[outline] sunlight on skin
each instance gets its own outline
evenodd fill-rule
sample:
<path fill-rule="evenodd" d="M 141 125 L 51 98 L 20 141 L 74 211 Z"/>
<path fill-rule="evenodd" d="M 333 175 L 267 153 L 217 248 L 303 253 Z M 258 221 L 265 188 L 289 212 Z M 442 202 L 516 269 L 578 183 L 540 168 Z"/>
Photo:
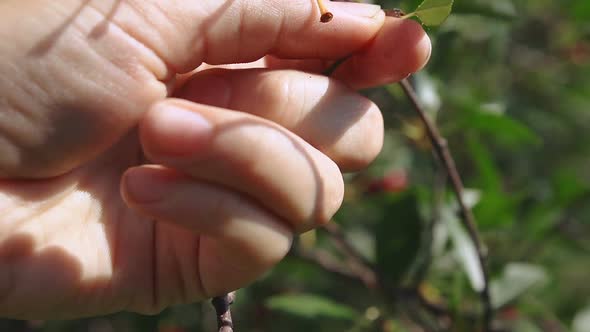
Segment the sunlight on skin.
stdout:
<path fill-rule="evenodd" d="M 237 95 L 249 93 L 257 86 L 256 97 L 235 101 L 231 110 L 170 98 L 175 74 L 191 71 L 205 61 L 222 64 L 253 61 L 272 52 L 274 68 L 300 69 L 310 62 L 332 61 L 364 47 L 381 31 L 385 18 L 379 7 L 330 3 L 334 18 L 329 27 L 318 22 L 316 8 L 309 0 L 195 1 L 170 1 L 166 7 L 157 1 L 96 1 L 68 0 L 46 4 L 8 0 L 0 3 L 0 40 L 17 39 L 0 45 L 0 84 L 0 109 L 25 119 L 15 124 L 12 117 L 0 117 L 0 151 L 12 151 L 10 158 L 0 152 L 0 176 L 16 180 L 0 180 L 0 316 L 16 318 L 69 318 L 128 310 L 153 314 L 174 303 L 192 302 L 250 284 L 287 254 L 293 234 L 328 221 L 342 200 L 342 178 L 339 168 L 360 169 L 374 160 L 382 141 L 382 121 L 377 107 L 348 87 L 368 86 L 393 73 L 383 71 L 372 82 L 363 76 L 358 83 L 353 64 L 343 64 L 341 83 L 292 69 L 279 73 L 267 68 L 265 75 L 284 87 L 273 108 L 295 105 L 298 118 L 274 113 L 277 118 L 269 119 L 252 114 L 272 114 L 268 104 L 251 102 L 258 96 L 273 97 L 276 85 L 261 82 L 263 76 L 233 87 Z M 423 62 L 414 40 L 406 40 L 407 48 L 382 44 L 357 56 L 374 67 L 382 68 L 382 54 Z M 201 138 L 211 158 L 194 163 L 198 150 L 166 160 L 179 147 L 193 145 L 192 137 Z M 191 136 L 197 114 L 212 124 L 211 137 Z M 420 26 L 411 22 L 393 24 L 383 33 L 395 35 L 395 29 L 424 34 Z M 138 198 L 155 192 L 164 195 L 156 202 L 147 203 Z M 133 177 L 145 187 L 133 196 Z M 160 153 L 152 153 L 157 142 L 169 142 Z M 12 36 L 12 26 L 22 26 L 22 33 Z M 280 58 L 301 59 L 300 67 Z M 375 147 L 359 153 L 358 143 Z M 406 73 L 414 68 L 385 68 Z M 292 100 L 308 97 L 299 107 Z M 173 110 L 180 102 L 184 116 Z M 146 162 L 158 163 L 160 168 L 150 168 Z"/>
<path fill-rule="evenodd" d="M 119 191 L 121 173 L 128 167 L 137 163 L 139 145 L 136 138 L 131 137 L 93 162 L 66 175 L 43 181 L 23 181 L 20 186 L 13 186 L 18 182 L 0 181 L 0 213 L 8 211 L 0 221 L 0 234 L 4 235 L 0 241 L 0 270 L 8 272 L 6 279 L 0 286 L 0 306 L 4 315 L 15 317 L 42 317 L 67 318 L 129 309 L 146 312 L 153 311 L 151 272 L 153 223 L 149 220 L 143 220 L 122 201 Z"/>

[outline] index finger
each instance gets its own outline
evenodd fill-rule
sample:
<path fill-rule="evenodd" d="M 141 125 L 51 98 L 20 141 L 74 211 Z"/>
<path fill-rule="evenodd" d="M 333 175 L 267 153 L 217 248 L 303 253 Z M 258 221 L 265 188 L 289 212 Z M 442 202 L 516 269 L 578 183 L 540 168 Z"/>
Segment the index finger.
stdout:
<path fill-rule="evenodd" d="M 115 24 L 160 56 L 172 70 L 178 73 L 189 71 L 204 62 L 211 64 L 222 64 L 253 61 L 266 55 L 271 54 L 284 58 L 314 58 L 337 59 L 360 49 L 371 41 L 382 27 L 385 15 L 379 6 L 359 3 L 326 2 L 326 6 L 334 16 L 331 22 L 326 24 L 320 22 L 320 12 L 315 0 L 209 0 L 191 1 L 130 0 L 121 3 L 111 19 Z M 108 12 L 110 6 L 99 4 L 100 11 Z"/>
<path fill-rule="evenodd" d="M 274 57 L 267 57 L 265 63 L 268 68 L 275 69 L 293 69 L 316 73 L 324 73 L 328 70 L 335 69 L 329 76 L 341 80 L 354 89 L 368 88 L 396 82 L 421 69 L 425 66 L 429 59 L 431 51 L 431 41 L 421 25 L 411 20 L 388 17 L 383 26 L 373 41 L 361 50 L 342 58 L 343 62 L 337 61 L 328 61 L 320 59 L 282 59 Z"/>

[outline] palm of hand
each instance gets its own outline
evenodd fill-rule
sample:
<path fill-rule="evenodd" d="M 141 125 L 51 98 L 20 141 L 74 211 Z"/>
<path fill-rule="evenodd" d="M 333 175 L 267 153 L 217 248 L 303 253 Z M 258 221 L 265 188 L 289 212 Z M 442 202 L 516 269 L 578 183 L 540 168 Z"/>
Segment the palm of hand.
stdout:
<path fill-rule="evenodd" d="M 153 101 L 165 99 L 166 82 L 150 71 L 166 61 L 154 60 L 154 53 L 134 44 L 127 49 L 116 34 L 106 36 L 89 52 L 108 52 L 110 63 L 119 63 L 118 51 L 134 51 L 142 70 L 116 68 L 98 77 L 111 77 L 102 84 L 115 87 L 101 96 L 113 97 L 104 105 L 96 105 L 96 92 L 87 93 L 82 85 L 71 85 L 81 109 L 43 108 L 38 119 L 62 119 L 61 115 L 75 115 L 61 124 L 40 122 L 25 128 L 25 136 L 56 128 L 71 136 L 42 138 L 41 149 L 24 144 L 19 152 L 31 161 L 23 171 L 10 159 L 0 160 L 0 175 L 15 174 L 37 180 L 1 180 L 0 190 L 0 314 L 16 318 L 75 317 L 125 310 L 155 312 L 170 304 L 189 302 L 247 285 L 283 257 L 289 248 L 292 232 L 305 230 L 329 219 L 342 200 L 342 181 L 338 167 L 348 171 L 366 166 L 381 149 L 383 122 L 376 106 L 347 87 L 324 77 L 301 72 L 263 70 L 211 72 L 191 78 L 180 97 L 199 103 L 215 105 L 221 108 L 165 100 L 161 105 L 185 109 L 206 118 L 216 132 L 199 154 L 213 166 L 192 158 L 195 153 L 171 159 L 159 153 L 195 141 L 170 125 L 158 128 L 158 123 L 166 122 L 167 111 L 146 110 Z M 381 29 L 383 36 L 374 47 L 344 66 L 334 75 L 355 87 L 366 87 L 397 79 L 421 67 L 427 58 L 422 28 L 409 21 L 390 21 L 382 30 L 383 19 L 371 8 L 372 17 L 360 19 L 344 11 L 338 16 L 344 22 L 338 30 L 320 29 L 297 17 L 308 17 L 314 9 L 276 1 L 295 23 L 286 30 L 274 29 L 284 37 L 250 35 L 253 45 L 239 41 L 240 35 L 230 35 L 234 45 L 253 46 L 245 52 L 223 52 L 229 32 L 212 28 L 221 41 L 208 50 L 214 62 L 239 62 L 265 55 L 274 39 L 274 52 L 289 58 L 323 58 L 318 62 L 275 61 L 273 68 L 312 69 L 325 58 L 343 57 L 368 42 Z M 135 170 L 148 178 L 160 176 L 172 178 L 172 204 L 164 208 L 132 203 L 122 176 Z M 245 16 L 244 31 L 259 31 L 281 23 L 274 17 Z M 194 41 L 195 28 L 180 20 L 172 30 L 182 44 Z M 193 59 L 181 52 L 170 55 L 169 61 L 190 69 Z M 163 167 L 158 169 L 144 167 L 146 159 Z M 187 15 L 179 5 L 176 10 L 171 17 Z M 59 90 L 54 97 L 56 105 L 64 104 Z M 247 124 L 238 129 L 227 125 L 235 122 Z M 167 39 L 157 53 L 167 53 Z M 157 16 L 161 14 L 159 6 L 151 6 Z M 395 38 L 409 46 L 398 48 Z M 216 80 L 224 88 L 210 88 Z M 199 1 L 195 12 L 202 15 Z M 137 122 L 145 123 L 138 133 Z M 235 21 L 218 25 L 231 27 Z M 102 121 L 88 124 L 93 117 Z M 81 133 L 79 127 L 93 129 Z M 0 118 L 0 132 L 5 126 Z M 366 68 L 361 73 L 355 66 Z"/>
<path fill-rule="evenodd" d="M 65 314 L 75 316 L 108 312 L 125 309 L 149 312 L 159 309 L 162 301 L 171 303 L 202 298 L 205 294 L 201 287 L 199 257 L 204 252 L 199 249 L 199 235 L 169 224 L 158 224 L 129 209 L 119 194 L 120 175 L 129 167 L 140 163 L 141 151 L 135 138 L 129 138 L 95 160 L 66 175 L 54 179 L 25 183 L 5 181 L 1 185 L 0 211 L 4 217 L 0 226 L 0 256 L 2 275 L 0 283 L 6 289 L 0 289 L 1 299 L 11 311 L 10 316 L 40 316 Z M 37 300 L 31 305 L 29 298 L 33 293 Z M 164 293 L 157 289 L 161 287 L 170 288 Z M 159 294 L 169 299 L 158 298 Z"/>

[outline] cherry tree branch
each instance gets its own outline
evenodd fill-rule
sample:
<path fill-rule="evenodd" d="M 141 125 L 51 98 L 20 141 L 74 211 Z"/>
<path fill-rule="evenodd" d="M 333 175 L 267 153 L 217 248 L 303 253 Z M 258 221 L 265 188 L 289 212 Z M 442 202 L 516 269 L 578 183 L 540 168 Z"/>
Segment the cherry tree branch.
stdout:
<path fill-rule="evenodd" d="M 230 305 L 234 302 L 235 298 L 235 292 L 230 292 L 232 293 L 225 294 L 221 296 L 215 297 L 211 300 L 211 302 L 216 311 L 218 331 L 221 332 L 233 332 L 233 322 L 231 314 Z"/>
<path fill-rule="evenodd" d="M 450 310 L 443 305 L 432 303 L 416 288 L 396 287 L 387 283 L 386 279 L 382 277 L 376 266 L 368 261 L 352 244 L 346 237 L 334 221 L 321 228 L 339 251 L 346 259 L 355 263 L 351 265 L 341 261 L 328 253 L 317 248 L 310 250 L 297 249 L 292 252 L 295 256 L 317 266 L 325 271 L 351 281 L 363 284 L 368 289 L 376 291 L 386 303 L 393 305 L 396 303 L 404 303 L 404 305 L 411 301 L 417 304 L 423 309 L 434 317 L 447 321 L 451 321 L 453 316 Z M 474 318 L 473 313 L 466 313 L 464 316 Z"/>
<path fill-rule="evenodd" d="M 484 332 L 490 331 L 493 312 L 489 290 L 489 275 L 487 271 L 485 247 L 480 237 L 472 211 L 466 204 L 464 198 L 464 186 L 458 171 L 454 160 L 449 150 L 447 141 L 443 138 L 435 124 L 429 119 L 420 103 L 414 90 L 408 79 L 404 79 L 399 83 L 425 127 L 429 138 L 438 158 L 445 170 L 447 174 L 459 205 L 462 223 L 467 230 L 470 237 L 476 249 L 480 266 L 484 279 L 484 285 L 480 294 L 483 306 L 483 320 Z"/>

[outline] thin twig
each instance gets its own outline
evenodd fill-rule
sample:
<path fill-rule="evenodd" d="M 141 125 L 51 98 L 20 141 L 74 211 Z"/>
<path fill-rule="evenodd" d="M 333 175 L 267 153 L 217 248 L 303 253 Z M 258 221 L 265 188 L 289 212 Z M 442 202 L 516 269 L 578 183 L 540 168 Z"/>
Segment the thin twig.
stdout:
<path fill-rule="evenodd" d="M 364 273 L 371 275 L 375 284 L 368 284 L 361 274 L 358 278 L 363 281 L 369 288 L 375 288 L 381 290 L 383 295 L 394 298 L 398 297 L 405 298 L 411 298 L 417 300 L 423 307 L 436 316 L 443 316 L 450 317 L 449 311 L 437 305 L 431 303 L 425 298 L 421 292 L 414 288 L 395 288 L 386 283 L 376 265 L 367 260 L 352 244 L 346 237 L 336 222 L 325 224 L 323 228 L 329 236 L 348 257 L 353 259 L 363 266 L 368 272 Z"/>
<path fill-rule="evenodd" d="M 349 258 L 351 258 L 363 266 L 365 270 L 368 270 L 367 274 L 372 276 L 374 283 L 367 283 L 360 274 L 358 278 L 369 288 L 379 290 L 382 295 L 390 304 L 400 300 L 404 301 L 410 299 L 414 300 L 426 310 L 436 317 L 444 317 L 450 319 L 451 315 L 449 310 L 441 306 L 429 302 L 417 288 L 406 288 L 392 287 L 383 277 L 377 266 L 366 259 L 364 255 L 358 251 L 346 237 L 338 224 L 334 222 L 330 222 L 322 227 L 328 235 L 346 255 Z"/>
<path fill-rule="evenodd" d="M 331 222 L 324 225 L 323 229 L 329 234 L 336 244 L 339 247 L 351 258 L 366 268 L 371 270 L 375 270 L 375 266 L 346 239 L 346 236 L 339 226 L 336 222 Z"/>
<path fill-rule="evenodd" d="M 295 249 L 291 252 L 293 256 L 315 265 L 319 267 L 325 271 L 351 281 L 364 283 L 365 287 L 370 289 L 374 288 L 375 282 L 374 283 L 375 277 L 372 271 L 363 268 L 356 265 L 345 264 L 332 255 L 327 251 L 316 248 L 312 250 Z"/>
<path fill-rule="evenodd" d="M 447 141 L 442 137 L 434 123 L 427 117 L 426 113 L 420 103 L 413 88 L 407 79 L 403 79 L 400 84 L 415 110 L 421 119 L 426 129 L 427 133 L 439 159 L 444 167 L 450 180 L 452 188 L 456 196 L 459 206 L 463 224 L 468 231 L 469 235 L 475 246 L 484 279 L 484 287 L 480 294 L 483 305 L 483 322 L 484 332 L 490 331 L 493 313 L 489 291 L 489 277 L 485 260 L 485 248 L 478 232 L 474 217 L 470 209 L 466 204 L 463 198 L 464 187 L 460 176 L 454 161 L 449 151 Z"/>
<path fill-rule="evenodd" d="M 215 297 L 211 300 L 211 302 L 216 311 L 218 331 L 221 332 L 233 332 L 233 322 L 231 314 L 230 305 L 234 302 L 235 298 L 235 292 L 230 292 L 232 293 L 225 294 L 221 296 Z"/>
<path fill-rule="evenodd" d="M 327 272 L 334 274 L 347 280 L 363 284 L 367 288 L 373 290 L 377 290 L 379 295 L 383 297 L 388 303 L 414 301 L 433 316 L 439 319 L 445 319 L 450 320 L 452 316 L 450 310 L 443 305 L 432 303 L 416 288 L 398 287 L 392 287 L 385 282 L 384 278 L 381 277 L 373 264 L 363 266 L 362 268 L 346 266 L 320 250 L 316 249 L 314 250 L 295 250 L 291 252 L 297 257 L 315 265 Z M 363 260 L 362 256 L 343 235 L 339 230 L 338 226 L 333 227 L 324 227 L 328 237 L 335 242 L 345 244 L 343 245 L 338 245 L 339 250 L 349 259 L 357 261 Z M 473 313 L 465 314 L 470 317 L 474 317 Z M 344 247 L 350 249 L 344 251 Z"/>

